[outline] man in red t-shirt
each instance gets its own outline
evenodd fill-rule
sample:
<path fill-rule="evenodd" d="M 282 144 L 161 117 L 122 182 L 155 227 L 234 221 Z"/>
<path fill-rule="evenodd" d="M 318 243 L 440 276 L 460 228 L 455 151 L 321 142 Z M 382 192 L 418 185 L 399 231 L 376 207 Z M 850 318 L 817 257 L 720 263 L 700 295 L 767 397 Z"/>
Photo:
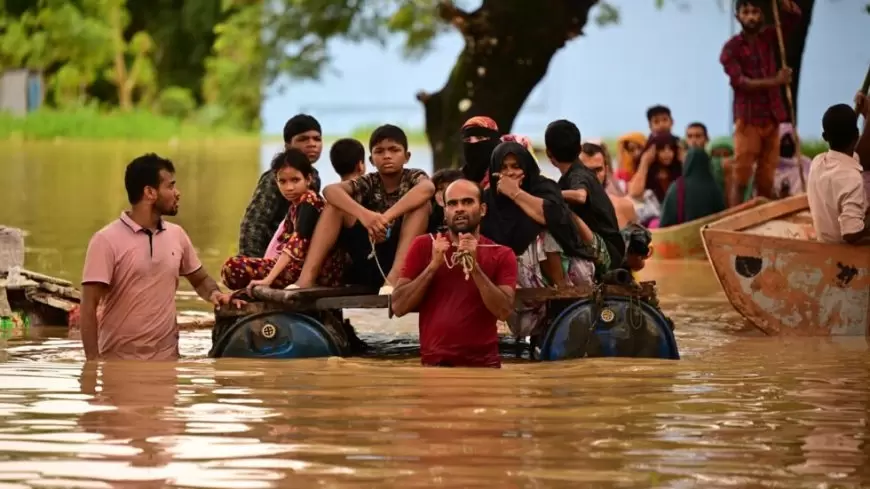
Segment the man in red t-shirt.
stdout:
<path fill-rule="evenodd" d="M 403 271 L 392 294 L 392 308 L 397 317 L 418 310 L 422 364 L 433 366 L 468 367 L 500 367 L 496 320 L 505 320 L 513 313 L 515 291 L 518 271 L 516 257 L 512 249 L 497 244 L 479 234 L 481 217 L 486 213 L 486 205 L 481 203 L 482 192 L 479 185 L 468 180 L 458 180 L 450 185 L 445 192 L 445 217 L 449 233 L 419 236 L 413 241 L 405 258 Z M 466 253 L 470 256 L 473 266 L 467 279 L 460 257 Z"/>

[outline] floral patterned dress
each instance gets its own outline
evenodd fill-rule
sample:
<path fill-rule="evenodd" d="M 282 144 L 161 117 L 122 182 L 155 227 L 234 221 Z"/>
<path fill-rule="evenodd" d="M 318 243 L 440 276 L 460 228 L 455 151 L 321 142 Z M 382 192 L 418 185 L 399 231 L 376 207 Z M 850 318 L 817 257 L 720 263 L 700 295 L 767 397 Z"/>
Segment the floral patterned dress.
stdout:
<path fill-rule="evenodd" d="M 541 268 L 541 263 L 545 261 L 547 253 L 562 253 L 562 249 L 550 233 L 544 232 L 539 235 L 522 254 L 517 256 L 518 271 L 517 288 L 547 288 L 552 286 L 545 277 Z M 544 332 L 547 309 L 545 302 L 523 302 L 517 306 L 515 313 L 508 320 L 508 325 L 513 335 L 520 338 Z M 591 261 L 562 255 L 562 268 L 569 286 L 576 287 L 593 284 L 595 272 L 595 264 Z"/>
<path fill-rule="evenodd" d="M 309 191 L 297 202 L 291 203 L 288 213 L 282 224 L 277 249 L 279 255 L 286 254 L 290 257 L 290 261 L 271 285 L 275 288 L 283 288 L 298 280 L 308 249 L 317 219 L 324 206 L 324 200 L 313 191 Z M 253 280 L 265 279 L 277 262 L 278 258 L 265 258 L 242 256 L 228 258 L 221 270 L 221 276 L 227 287 L 234 290 L 245 288 Z M 318 286 L 338 286 L 342 284 L 343 272 L 347 261 L 346 256 L 340 249 L 334 249 L 324 262 L 318 277 Z"/>

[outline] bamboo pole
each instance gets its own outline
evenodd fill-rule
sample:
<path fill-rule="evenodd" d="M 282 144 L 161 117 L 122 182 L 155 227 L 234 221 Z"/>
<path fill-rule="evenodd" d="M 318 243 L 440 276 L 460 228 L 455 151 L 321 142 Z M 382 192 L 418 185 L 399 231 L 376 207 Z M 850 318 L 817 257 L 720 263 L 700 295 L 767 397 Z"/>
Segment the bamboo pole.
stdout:
<path fill-rule="evenodd" d="M 868 95 L 868 91 L 870 91 L 870 66 L 868 66 L 868 70 L 865 76 L 860 92 L 861 93 L 865 95 Z M 857 111 L 858 107 L 856 102 L 854 109 Z"/>
<path fill-rule="evenodd" d="M 787 67 L 786 62 L 786 52 L 780 19 L 778 0 L 771 0 L 775 26 L 777 37 L 781 61 L 781 66 L 784 70 Z M 786 96 L 790 118 L 796 132 L 797 131 L 796 122 L 796 117 L 794 107 L 793 95 L 790 81 L 786 86 Z M 806 183 L 803 168 L 798 160 L 798 171 L 803 191 L 806 192 Z M 800 151 L 800 147 L 796 148 L 798 154 Z"/>

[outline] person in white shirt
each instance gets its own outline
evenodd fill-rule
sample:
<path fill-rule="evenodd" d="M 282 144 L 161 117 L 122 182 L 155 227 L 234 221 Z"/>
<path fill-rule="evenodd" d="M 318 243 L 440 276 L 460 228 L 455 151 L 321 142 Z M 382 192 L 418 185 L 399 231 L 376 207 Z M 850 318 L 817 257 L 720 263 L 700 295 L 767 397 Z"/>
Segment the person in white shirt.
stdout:
<path fill-rule="evenodd" d="M 870 133 L 867 121 L 870 116 L 870 98 L 860 93 L 856 98 L 857 112 L 844 103 L 831 106 L 825 113 L 822 120 L 823 136 L 830 146 L 830 150 L 815 157 L 811 165 L 807 183 L 807 196 L 818 241 L 833 243 L 870 244 L 870 223 L 868 219 L 868 200 L 864 190 L 860 160 L 870 160 Z M 857 126 L 858 113 L 865 117 L 863 134 L 859 137 Z"/>

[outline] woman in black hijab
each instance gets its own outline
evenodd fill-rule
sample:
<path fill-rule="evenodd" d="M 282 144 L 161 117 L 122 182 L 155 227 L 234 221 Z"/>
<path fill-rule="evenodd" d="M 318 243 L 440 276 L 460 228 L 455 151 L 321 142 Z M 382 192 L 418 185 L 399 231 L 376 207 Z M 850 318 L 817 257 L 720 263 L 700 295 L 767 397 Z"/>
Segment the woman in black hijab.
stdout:
<path fill-rule="evenodd" d="M 486 187 L 485 179 L 487 175 L 492 153 L 495 148 L 500 142 L 501 135 L 494 120 L 484 116 L 477 116 L 469 119 L 463 125 L 460 133 L 462 141 L 464 164 L 461 169 L 465 178 L 481 184 Z"/>
<path fill-rule="evenodd" d="M 496 147 L 492 155 L 489 171 L 490 186 L 484 193 L 484 201 L 487 205 L 487 212 L 481 223 L 481 233 L 497 243 L 511 248 L 517 256 L 518 268 L 518 288 L 532 288 L 577 286 L 592 284 L 594 273 L 594 255 L 585 243 L 592 240 L 592 232 L 567 206 L 557 183 L 541 175 L 539 166 L 530 152 L 517 142 L 503 142 Z M 545 304 L 525 304 L 508 323 L 517 338 L 538 333 L 546 316 Z"/>

